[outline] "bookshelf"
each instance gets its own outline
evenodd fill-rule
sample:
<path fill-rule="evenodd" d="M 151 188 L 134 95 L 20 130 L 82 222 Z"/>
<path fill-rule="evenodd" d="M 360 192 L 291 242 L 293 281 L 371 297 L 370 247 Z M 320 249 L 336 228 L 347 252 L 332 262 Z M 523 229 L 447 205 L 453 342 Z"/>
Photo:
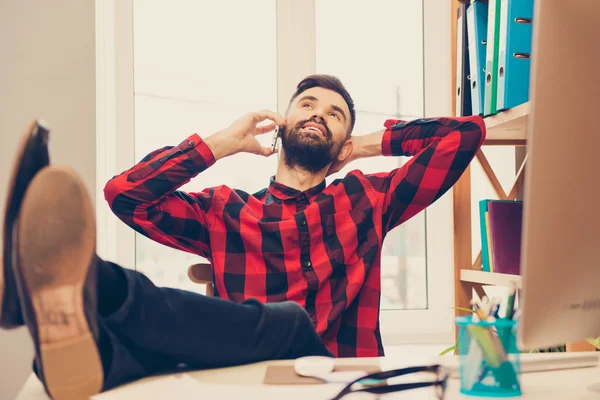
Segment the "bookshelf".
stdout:
<path fill-rule="evenodd" d="M 511 281 L 515 282 L 517 289 L 520 289 L 522 281 L 521 276 L 508 274 L 488 272 L 472 269 L 461 269 L 461 282 L 468 282 L 474 284 L 502 286 L 509 286 Z"/>
<path fill-rule="evenodd" d="M 484 293 L 482 285 L 508 286 L 511 280 L 516 282 L 518 288 L 521 288 L 521 276 L 481 271 L 481 250 L 473 263 L 472 261 L 471 228 L 471 184 L 469 168 L 454 187 L 454 233 L 455 271 L 455 306 L 463 308 L 469 308 L 472 290 L 476 290 L 481 297 Z M 495 145 L 526 146 L 527 126 L 527 121 L 529 113 L 529 103 L 525 103 L 513 109 L 505 111 L 484 119 L 486 126 L 487 134 L 484 146 Z M 520 167 L 516 171 L 514 183 L 509 193 L 505 192 L 481 149 L 476 157 L 491 185 L 496 193 L 497 198 L 502 200 L 517 199 L 523 185 L 526 156 L 522 159 Z M 465 313 L 461 311 L 456 311 L 457 316 Z"/>
<path fill-rule="evenodd" d="M 525 103 L 514 108 L 502 112 L 490 117 L 485 118 L 487 133 L 484 145 L 502 145 L 525 146 L 526 142 L 528 117 L 530 108 L 529 103 Z"/>
<path fill-rule="evenodd" d="M 522 285 L 522 276 L 481 271 L 481 250 L 474 261 L 472 260 L 471 195 L 471 167 L 469 167 L 453 188 L 454 280 L 455 297 L 454 302 L 456 307 L 469 308 L 473 290 L 477 292 L 480 297 L 484 295 L 483 285 L 508 286 L 510 281 L 514 281 L 519 289 Z M 477 159 L 494 190 L 498 199 L 505 200 L 522 199 L 522 189 L 524 181 L 524 172 L 527 160 L 527 138 L 528 122 L 531 106 L 529 102 L 484 119 L 487 131 L 484 146 L 514 146 L 517 163 L 515 167 L 515 181 L 510 191 L 506 193 L 499 182 L 490 164 L 481 150 L 477 154 Z M 455 111 L 456 75 L 456 19 L 457 11 L 461 4 L 470 2 L 465 0 L 451 0 L 451 29 L 452 107 Z M 567 351 L 594 351 L 595 347 L 585 342 L 567 344 Z M 465 315 L 465 311 L 455 310 L 456 316 Z"/>

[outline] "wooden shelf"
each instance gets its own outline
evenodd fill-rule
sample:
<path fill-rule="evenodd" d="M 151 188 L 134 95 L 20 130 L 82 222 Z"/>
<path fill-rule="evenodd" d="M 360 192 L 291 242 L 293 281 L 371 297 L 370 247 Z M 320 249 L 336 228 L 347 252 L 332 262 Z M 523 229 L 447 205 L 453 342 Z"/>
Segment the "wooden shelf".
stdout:
<path fill-rule="evenodd" d="M 516 287 L 520 290 L 522 283 L 522 277 L 518 275 L 505 274 L 499 273 L 487 272 L 479 270 L 462 269 L 460 275 L 461 281 L 466 282 L 478 283 L 480 284 L 502 286 L 509 286 L 511 280 L 516 283 Z"/>
<path fill-rule="evenodd" d="M 530 108 L 529 102 L 486 118 L 484 120 L 486 125 L 487 133 L 484 145 L 515 145 L 522 146 L 526 144 L 528 119 Z"/>

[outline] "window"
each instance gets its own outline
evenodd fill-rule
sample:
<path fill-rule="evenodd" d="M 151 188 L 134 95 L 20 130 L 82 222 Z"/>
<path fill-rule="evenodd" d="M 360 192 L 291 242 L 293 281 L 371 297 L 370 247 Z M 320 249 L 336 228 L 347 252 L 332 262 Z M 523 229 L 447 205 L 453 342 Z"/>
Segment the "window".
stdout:
<path fill-rule="evenodd" d="M 178 144 L 194 132 L 204 138 L 227 126 L 247 112 L 266 108 L 277 109 L 276 15 L 275 0 L 244 1 L 240 0 L 224 2 L 180 0 L 171 2 L 149 1 L 133 1 L 135 112 L 135 159 L 139 160 L 152 151 L 163 146 Z M 265 158 L 247 154 L 240 154 L 222 160 L 183 187 L 187 191 L 200 191 L 206 188 L 226 184 L 252 193 L 267 186 L 269 177 L 275 174 L 277 160 L 273 157 Z M 205 260 L 197 256 L 168 248 L 136 234 L 136 269 L 146 274 L 159 285 L 177 287 L 195 291 L 204 290 L 201 285 L 193 284 L 186 275 L 188 266 Z M 271 138 L 266 136 L 261 139 L 267 144 Z"/>

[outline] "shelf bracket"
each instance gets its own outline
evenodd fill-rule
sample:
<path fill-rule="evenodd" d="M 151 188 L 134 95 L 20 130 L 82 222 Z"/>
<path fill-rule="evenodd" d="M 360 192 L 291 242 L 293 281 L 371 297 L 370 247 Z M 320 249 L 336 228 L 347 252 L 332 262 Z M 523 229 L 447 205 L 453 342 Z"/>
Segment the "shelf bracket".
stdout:
<path fill-rule="evenodd" d="M 516 200 L 520 188 L 523 184 L 524 182 L 525 173 L 524 173 L 528 156 L 528 154 L 526 154 L 522 164 L 518 172 L 514 183 L 508 196 L 509 201 L 510 200 Z"/>
<path fill-rule="evenodd" d="M 481 149 L 477 152 L 476 156 L 486 175 L 489 181 L 497 195 L 500 200 L 507 200 L 508 198 L 498 179 L 493 170 L 490 164 L 482 150 Z"/>
<path fill-rule="evenodd" d="M 479 251 L 478 255 L 474 262 L 472 269 L 477 270 L 481 270 L 482 268 L 482 251 Z"/>

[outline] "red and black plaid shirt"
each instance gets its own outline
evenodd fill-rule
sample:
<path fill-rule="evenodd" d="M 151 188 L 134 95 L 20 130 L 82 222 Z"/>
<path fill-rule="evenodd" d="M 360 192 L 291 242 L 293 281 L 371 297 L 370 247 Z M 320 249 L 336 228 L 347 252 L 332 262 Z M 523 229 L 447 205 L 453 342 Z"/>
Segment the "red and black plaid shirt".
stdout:
<path fill-rule="evenodd" d="M 252 297 L 264 302 L 296 301 L 307 310 L 326 345 L 336 356 L 382 356 L 383 350 L 379 326 L 380 284 L 380 259 L 383 240 L 389 231 L 420 212 L 439 198 L 458 180 L 482 144 L 485 136 L 485 125 L 480 117 L 418 119 L 411 122 L 387 120 L 381 149 L 384 156 L 414 156 L 403 166 L 390 172 L 371 174 L 354 171 L 328 185 L 324 183 L 303 192 L 271 180 L 269 188 L 253 194 L 223 186 L 207 189 L 199 193 L 187 193 L 176 190 L 216 162 L 212 152 L 198 135 L 192 135 L 176 147 L 167 147 L 150 153 L 140 163 L 109 181 L 105 189 L 105 197 L 116 215 L 136 231 L 162 244 L 210 259 L 214 273 L 215 295 L 238 302 Z"/>

